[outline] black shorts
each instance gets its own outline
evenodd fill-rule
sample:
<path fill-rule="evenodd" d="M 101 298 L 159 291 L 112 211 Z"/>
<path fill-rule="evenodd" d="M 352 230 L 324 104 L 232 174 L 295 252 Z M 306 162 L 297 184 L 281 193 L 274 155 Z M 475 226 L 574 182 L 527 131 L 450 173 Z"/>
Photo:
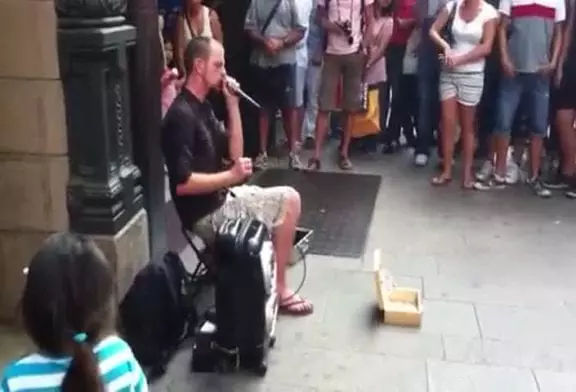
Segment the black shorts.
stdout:
<path fill-rule="evenodd" d="M 256 66 L 253 68 L 254 72 L 253 79 L 255 96 L 255 100 L 264 108 L 271 111 L 281 109 L 296 108 L 295 82 L 296 72 L 296 64 L 287 64 L 274 67 L 260 67 Z"/>
<path fill-rule="evenodd" d="M 560 86 L 557 87 L 554 92 L 554 101 L 556 109 L 572 109 L 576 110 L 576 64 L 572 65 L 565 65 Z"/>

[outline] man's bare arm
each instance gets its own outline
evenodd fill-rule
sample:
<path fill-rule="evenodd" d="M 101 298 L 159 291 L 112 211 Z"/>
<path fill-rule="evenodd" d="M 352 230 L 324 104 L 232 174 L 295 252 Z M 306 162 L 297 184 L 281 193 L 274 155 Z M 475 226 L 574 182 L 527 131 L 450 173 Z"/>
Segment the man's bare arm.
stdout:
<path fill-rule="evenodd" d="M 234 162 L 238 159 L 243 156 L 243 133 L 241 116 L 237 99 L 233 98 L 235 102 L 227 101 L 228 122 L 229 122 L 228 128 L 229 157 L 232 162 Z"/>
<path fill-rule="evenodd" d="M 510 17 L 506 15 L 501 15 L 500 22 L 498 30 L 498 43 L 501 55 L 502 61 L 511 62 L 511 60 L 508 48 L 508 30 L 510 23 Z"/>
<path fill-rule="evenodd" d="M 326 33 L 344 34 L 343 33 L 342 29 L 333 22 L 329 20 L 328 15 L 326 8 L 322 6 L 317 6 L 317 12 L 316 17 L 317 21 L 322 27 Z"/>
<path fill-rule="evenodd" d="M 192 173 L 186 182 L 176 186 L 176 194 L 179 196 L 207 194 L 210 193 L 233 186 L 237 183 L 237 179 L 232 170 L 228 170 L 213 174 L 201 173 Z"/>

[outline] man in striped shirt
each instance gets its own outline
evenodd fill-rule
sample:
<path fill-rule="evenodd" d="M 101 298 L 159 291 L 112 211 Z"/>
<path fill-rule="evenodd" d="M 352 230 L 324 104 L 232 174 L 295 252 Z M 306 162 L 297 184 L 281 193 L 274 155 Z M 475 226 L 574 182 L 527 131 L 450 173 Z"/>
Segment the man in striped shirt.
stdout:
<path fill-rule="evenodd" d="M 532 134 L 530 151 L 531 163 L 528 184 L 537 196 L 548 197 L 552 194 L 544 187 L 539 179 L 543 139 L 548 133 L 548 121 L 550 80 L 558 65 L 562 40 L 562 29 L 566 14 L 565 0 L 502 0 L 500 4 L 502 19 L 499 35 L 501 54 L 501 63 L 504 74 L 500 85 L 499 112 L 493 140 L 494 152 L 496 156 L 496 164 L 493 181 L 497 185 L 505 186 L 506 162 L 507 152 L 509 145 L 509 136 L 517 109 L 522 99 L 527 100 L 530 130 Z"/>
<path fill-rule="evenodd" d="M 55 392 L 60 391 L 60 387 L 71 361 L 70 357 L 55 358 L 36 353 L 27 356 L 10 364 L 4 371 L 0 383 L 0 392 L 16 392 L 20 391 L 33 392 L 39 391 L 46 392 Z M 97 359 L 101 377 L 108 392 L 144 392 L 148 391 L 147 381 L 141 368 L 127 343 L 115 335 L 106 338 L 94 347 L 93 351 Z"/>

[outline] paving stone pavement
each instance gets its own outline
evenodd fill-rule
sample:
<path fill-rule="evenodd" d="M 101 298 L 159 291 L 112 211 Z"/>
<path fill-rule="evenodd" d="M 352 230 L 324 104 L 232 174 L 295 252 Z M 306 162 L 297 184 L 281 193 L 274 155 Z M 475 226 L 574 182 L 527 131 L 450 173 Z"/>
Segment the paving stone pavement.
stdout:
<path fill-rule="evenodd" d="M 356 161 L 356 171 L 381 174 L 383 179 L 363 259 L 341 259 L 319 256 L 309 256 L 307 280 L 301 293 L 315 302 L 315 314 L 306 318 L 280 318 L 277 345 L 272 351 L 268 374 L 262 379 L 248 375 L 232 376 L 193 374 L 189 371 L 191 348 L 185 347 L 175 357 L 166 376 L 151 386 L 153 392 L 380 392 L 576 392 L 576 286 L 573 282 L 576 275 L 576 243 L 574 239 L 576 224 L 576 204 L 558 196 L 550 200 L 538 200 L 522 187 L 487 193 L 464 192 L 455 184 L 445 190 L 429 186 L 430 170 L 412 168 L 407 157 L 378 158 Z M 374 324 L 373 310 L 375 299 L 370 254 L 381 247 L 385 265 L 401 284 L 422 288 L 424 297 L 423 326 L 418 330 Z M 23 344 L 10 348 L 15 339 L 13 333 L 0 331 L 0 362 L 20 350 Z M 301 265 L 290 269 L 290 281 L 296 285 L 302 277 Z M 182 256 L 191 261 L 188 249 Z"/>
<path fill-rule="evenodd" d="M 407 157 L 385 158 L 377 157 L 356 162 L 356 171 L 381 174 L 383 178 L 364 259 L 340 259 L 311 255 L 308 260 L 308 275 L 302 293 L 315 302 L 315 313 L 307 318 L 280 318 L 277 344 L 272 353 L 268 374 L 262 379 L 248 375 L 231 376 L 195 374 L 189 372 L 190 348 L 184 348 L 174 359 L 166 376 L 152 386 L 152 391 L 277 392 L 377 392 L 576 392 L 576 287 L 573 283 L 576 270 L 574 231 L 576 227 L 576 205 L 559 195 L 551 200 L 538 200 L 522 187 L 487 193 L 463 192 L 456 184 L 444 190 L 429 186 L 430 170 L 412 168 Z M 375 248 L 381 248 L 385 263 L 399 283 L 422 288 L 424 297 L 423 324 L 419 330 L 375 324 L 373 310 L 375 299 L 370 255 Z M 297 284 L 301 278 L 301 265 L 290 270 L 290 281 Z"/>

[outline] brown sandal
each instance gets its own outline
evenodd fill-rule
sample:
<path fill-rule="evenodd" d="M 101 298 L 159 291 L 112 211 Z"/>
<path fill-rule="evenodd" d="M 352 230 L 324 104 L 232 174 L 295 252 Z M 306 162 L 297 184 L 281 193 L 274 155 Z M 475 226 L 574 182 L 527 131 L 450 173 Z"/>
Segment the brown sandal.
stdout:
<path fill-rule="evenodd" d="M 338 166 L 339 166 L 341 170 L 351 170 L 353 167 L 352 163 L 348 157 L 343 155 L 340 155 L 338 162 Z"/>
<path fill-rule="evenodd" d="M 314 309 L 312 303 L 304 299 L 297 294 L 294 294 L 284 299 L 280 300 L 278 307 L 279 312 L 282 314 L 294 316 L 303 316 L 308 315 L 312 313 Z"/>
<path fill-rule="evenodd" d="M 321 168 L 321 163 L 319 159 L 317 158 L 310 158 L 308 161 L 307 169 L 310 171 L 319 171 Z"/>

